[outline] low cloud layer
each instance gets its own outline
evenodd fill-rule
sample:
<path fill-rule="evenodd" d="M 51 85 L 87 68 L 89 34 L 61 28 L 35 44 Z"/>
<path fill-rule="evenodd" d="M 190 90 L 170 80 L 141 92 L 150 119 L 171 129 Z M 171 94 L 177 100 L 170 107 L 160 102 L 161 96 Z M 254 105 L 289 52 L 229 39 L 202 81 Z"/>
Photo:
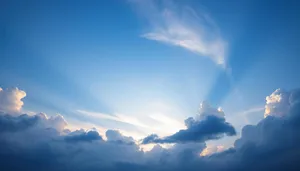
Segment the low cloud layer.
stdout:
<path fill-rule="evenodd" d="M 67 122 L 60 115 L 49 117 L 45 114 L 41 113 L 31 116 L 24 114 L 18 116 L 7 113 L 0 114 L 0 166 L 1 170 L 10 171 L 22 170 L 27 171 L 43 170 L 56 171 L 70 170 L 74 171 L 97 170 L 116 171 L 120 170 L 125 171 L 138 171 L 142 170 L 153 171 L 208 170 L 208 171 L 225 170 L 297 170 L 300 166 L 300 149 L 298 144 L 300 143 L 300 90 L 293 90 L 286 93 L 288 100 L 284 109 L 288 109 L 280 117 L 270 114 L 256 125 L 248 125 L 243 128 L 241 134 L 241 138 L 236 140 L 233 147 L 227 150 L 207 147 L 204 141 L 185 141 L 185 143 L 176 143 L 168 149 L 158 145 L 148 152 L 144 152 L 136 141 L 131 137 L 124 136 L 117 130 L 107 130 L 105 135 L 100 135 L 96 129 L 86 130 L 82 129 L 75 131 L 66 130 Z M 186 119 L 187 130 L 188 130 L 203 122 L 211 123 L 206 120 L 211 117 L 218 123 L 225 120 L 222 109 L 215 109 L 210 106 L 205 106 L 217 113 L 212 115 L 205 112 L 203 104 L 199 110 L 203 112 L 198 117 Z M 266 104 L 270 104 L 268 98 Z M 207 130 L 216 129 L 211 127 Z"/>

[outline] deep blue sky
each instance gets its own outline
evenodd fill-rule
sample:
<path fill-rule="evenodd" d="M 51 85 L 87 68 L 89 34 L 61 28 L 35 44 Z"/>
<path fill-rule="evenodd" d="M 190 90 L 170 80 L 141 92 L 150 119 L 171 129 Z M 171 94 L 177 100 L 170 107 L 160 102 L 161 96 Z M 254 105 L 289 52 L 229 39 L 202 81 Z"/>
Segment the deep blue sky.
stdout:
<path fill-rule="evenodd" d="M 187 49 L 146 38 L 142 35 L 151 31 L 152 20 L 142 15 L 144 9 L 140 10 L 135 6 L 134 2 L 119 0 L 87 1 L 30 1 L 6 1 L 0 0 L 0 87 L 12 87 L 16 86 L 28 93 L 24 101 L 26 110 L 38 112 L 42 111 L 51 114 L 60 113 L 66 117 L 79 120 L 84 120 L 105 127 L 114 127 L 131 131 L 135 130 L 129 125 L 109 121 L 96 121 L 80 114 L 76 110 L 104 113 L 108 115 L 119 113 L 141 119 L 148 116 L 149 112 L 159 113 L 177 120 L 196 114 L 199 103 L 204 100 L 208 100 L 214 105 L 223 107 L 227 116 L 234 116 L 242 111 L 263 106 L 265 97 L 278 88 L 292 89 L 300 86 L 297 70 L 300 60 L 299 56 L 300 52 L 299 42 L 300 36 L 299 1 L 255 0 L 201 0 L 175 1 L 178 7 L 172 12 L 181 13 L 176 10 L 183 6 L 190 6 L 196 11 L 209 15 L 213 20 L 220 35 L 227 45 L 226 64 L 229 69 L 224 69 L 208 57 L 194 53 Z M 245 124 L 237 118 L 234 122 L 237 126 Z M 163 4 L 159 4 L 157 9 L 166 8 Z M 153 25 L 160 25 L 159 21 Z"/>

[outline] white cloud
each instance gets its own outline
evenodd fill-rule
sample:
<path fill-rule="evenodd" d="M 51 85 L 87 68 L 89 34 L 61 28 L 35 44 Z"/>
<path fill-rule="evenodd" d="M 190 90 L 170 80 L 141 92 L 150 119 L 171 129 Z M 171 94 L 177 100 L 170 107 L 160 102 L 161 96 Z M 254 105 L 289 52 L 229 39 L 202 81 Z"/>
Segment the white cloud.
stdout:
<path fill-rule="evenodd" d="M 16 114 L 20 112 L 23 105 L 23 101 L 22 100 L 26 95 L 26 93 L 24 91 L 20 90 L 17 88 L 12 88 L 2 89 L 0 86 L 0 112 L 8 113 L 12 114 Z"/>
<path fill-rule="evenodd" d="M 227 44 L 222 38 L 218 27 L 211 17 L 205 11 L 197 12 L 193 9 L 189 7 L 176 5 L 173 1 L 166 1 L 169 3 L 157 3 L 161 1 L 155 1 L 151 0 L 147 1 L 138 1 L 134 1 L 134 3 L 137 7 L 138 11 L 147 19 L 150 24 L 150 30 L 141 36 L 151 40 L 153 40 L 176 46 L 178 46 L 205 57 L 208 57 L 216 63 L 221 65 L 226 66 L 226 48 Z"/>
<path fill-rule="evenodd" d="M 289 101 L 289 99 L 290 93 L 285 91 L 282 89 L 276 89 L 272 94 L 266 97 L 266 99 L 265 112 L 264 117 L 270 116 L 269 115 L 277 117 L 282 117 L 287 114 L 288 111 L 290 106 Z"/>
<path fill-rule="evenodd" d="M 66 128 L 68 124 L 62 115 L 58 114 L 57 115 L 48 117 L 47 114 L 43 113 L 39 113 L 35 115 L 32 116 L 35 117 L 36 117 L 40 119 L 40 125 L 41 123 L 43 127 L 49 128 L 53 128 L 60 132 L 61 132 Z"/>

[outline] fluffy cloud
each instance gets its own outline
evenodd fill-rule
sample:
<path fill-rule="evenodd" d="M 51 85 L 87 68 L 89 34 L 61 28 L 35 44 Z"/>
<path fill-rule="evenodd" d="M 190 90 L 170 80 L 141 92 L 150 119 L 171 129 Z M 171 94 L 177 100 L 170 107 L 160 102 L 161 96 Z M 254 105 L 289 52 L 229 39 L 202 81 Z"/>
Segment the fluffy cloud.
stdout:
<path fill-rule="evenodd" d="M 14 114 L 19 113 L 23 105 L 23 101 L 22 100 L 26 95 L 26 93 L 24 91 L 20 90 L 17 88 L 12 88 L 2 89 L 0 86 L 0 114 L 1 112 L 5 113 L 9 113 Z"/>
<path fill-rule="evenodd" d="M 270 107 L 269 114 L 256 125 L 248 125 L 243 128 L 241 138 L 236 140 L 234 158 L 241 164 L 236 164 L 237 169 L 243 167 L 252 170 L 266 170 L 264 169 L 272 170 L 294 170 L 300 167 L 299 162 L 300 153 L 298 145 L 300 141 L 300 133 L 299 129 L 300 123 L 300 106 L 299 99 L 300 101 L 299 90 L 294 90 L 289 92 L 278 89 L 273 93 L 267 97 L 266 108 Z"/>
<path fill-rule="evenodd" d="M 225 115 L 223 111 L 219 108 L 217 109 L 210 106 L 207 102 L 203 102 L 200 106 L 200 111 L 199 115 L 195 119 L 191 117 L 186 119 L 185 122 L 187 129 L 180 130 L 176 133 L 172 135 L 161 138 L 158 137 L 158 135 L 153 134 L 143 139 L 142 144 L 156 143 L 176 143 L 199 142 L 203 142 L 209 140 L 222 138 L 221 137 L 225 134 L 229 136 L 232 136 L 236 134 L 236 132 L 232 125 L 225 121 Z"/>
<path fill-rule="evenodd" d="M 264 116 L 266 117 L 270 115 L 273 116 L 278 117 L 282 117 L 287 114 L 288 111 L 290 106 L 289 105 L 289 99 L 290 93 L 281 89 L 277 89 L 270 95 L 266 97 L 265 114 Z"/>
<path fill-rule="evenodd" d="M 73 170 L 71 171 L 100 170 L 112 171 L 123 170 L 137 171 L 141 170 L 150 171 L 211 170 L 215 171 L 222 170 L 297 170 L 300 166 L 300 151 L 299 147 L 300 137 L 300 101 L 299 90 L 294 90 L 286 93 L 288 101 L 285 106 L 287 110 L 280 118 L 276 115 L 269 115 L 256 125 L 248 125 L 243 128 L 241 136 L 235 143 L 233 148 L 220 152 L 222 148 L 218 148 L 207 147 L 204 141 L 198 142 L 176 143 L 169 148 L 164 148 L 158 145 L 148 152 L 142 151 L 137 143 L 130 137 L 123 136 L 118 130 L 108 130 L 106 133 L 106 140 L 94 129 L 87 131 L 82 129 L 73 132 L 65 129 L 66 122 L 62 116 L 47 117 L 47 115 L 42 113 L 31 116 L 25 114 L 20 116 L 6 115 L 0 115 L 0 166 L 2 170 L 17 170 L 32 171 L 37 170 L 54 171 Z M 224 111 L 210 107 L 209 110 L 200 110 L 202 115 L 195 118 L 190 118 L 185 121 L 188 130 L 195 127 L 201 122 L 207 122 L 207 118 L 212 118 L 216 121 L 224 121 Z M 206 111 L 215 112 L 215 114 L 208 115 Z"/>
<path fill-rule="evenodd" d="M 47 127 L 53 128 L 59 131 L 60 132 L 64 130 L 67 125 L 68 125 L 66 121 L 62 115 L 58 114 L 57 115 L 48 117 L 46 114 L 42 113 L 39 113 L 35 116 L 38 117 L 41 119 L 42 125 L 46 126 Z"/>

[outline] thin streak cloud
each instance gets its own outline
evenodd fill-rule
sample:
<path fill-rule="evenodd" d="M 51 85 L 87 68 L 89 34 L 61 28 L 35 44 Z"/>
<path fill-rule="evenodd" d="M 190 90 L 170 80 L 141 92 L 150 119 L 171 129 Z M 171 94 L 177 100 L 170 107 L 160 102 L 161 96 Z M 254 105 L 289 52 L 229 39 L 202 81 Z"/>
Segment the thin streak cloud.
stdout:
<path fill-rule="evenodd" d="M 103 114 L 104 113 L 93 112 L 81 110 L 77 110 L 77 112 L 78 112 L 85 115 L 96 118 L 105 119 L 121 122 L 126 123 L 137 126 L 145 128 L 149 128 L 149 126 L 141 122 L 137 119 L 136 118 L 123 115 L 119 114 L 115 115 Z"/>

